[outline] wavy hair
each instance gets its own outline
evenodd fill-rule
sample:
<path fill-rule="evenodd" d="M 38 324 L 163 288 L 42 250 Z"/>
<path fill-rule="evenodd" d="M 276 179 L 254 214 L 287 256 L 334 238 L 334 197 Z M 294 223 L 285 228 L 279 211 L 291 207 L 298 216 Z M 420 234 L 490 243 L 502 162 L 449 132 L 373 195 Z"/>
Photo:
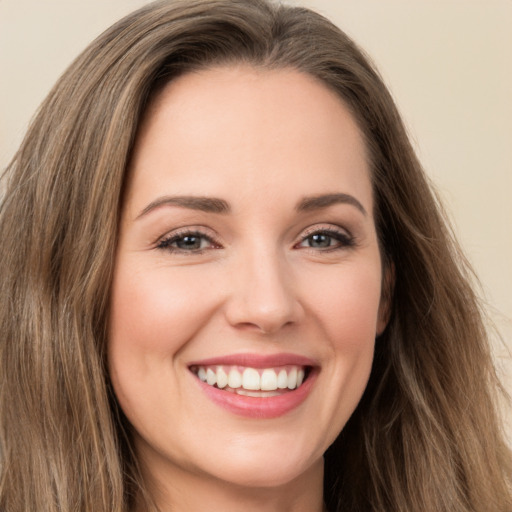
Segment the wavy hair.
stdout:
<path fill-rule="evenodd" d="M 352 417 L 325 456 L 325 499 L 330 511 L 447 512 L 512 511 L 510 451 L 505 442 L 498 415 L 499 384 L 494 369 L 479 302 L 470 284 L 472 273 L 455 242 L 438 201 L 414 153 L 391 96 L 369 60 L 347 36 L 322 16 L 303 8 L 288 7 L 261 0 L 184 0 L 153 3 L 122 19 L 93 42 L 65 72 L 38 111 L 21 146 L 5 173 L 5 193 L 0 208 L 0 451 L 0 509 L 11 512 L 131 511 L 136 501 L 152 509 L 131 446 L 128 427 L 112 393 L 107 371 L 106 356 L 110 289 L 124 179 L 139 122 L 150 97 L 163 84 L 184 73 L 213 66 L 246 63 L 262 69 L 292 68 L 310 74 L 335 91 L 357 120 L 368 148 L 375 205 L 375 220 L 385 264 L 394 271 L 391 320 L 377 341 L 374 364 L 367 390 Z"/>

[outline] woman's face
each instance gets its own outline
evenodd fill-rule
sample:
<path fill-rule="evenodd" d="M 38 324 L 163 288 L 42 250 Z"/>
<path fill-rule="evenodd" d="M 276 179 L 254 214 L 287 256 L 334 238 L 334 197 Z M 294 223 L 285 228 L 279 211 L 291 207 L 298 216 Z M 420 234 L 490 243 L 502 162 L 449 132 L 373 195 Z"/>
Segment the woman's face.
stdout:
<path fill-rule="evenodd" d="M 381 261 L 373 216 L 372 193 L 364 144 L 356 123 L 337 96 L 311 77 L 293 70 L 264 71 L 242 66 L 217 68 L 185 75 L 166 86 L 151 103 L 140 129 L 131 165 L 123 209 L 111 302 L 109 368 L 117 399 L 134 429 L 136 451 L 153 477 L 178 483 L 180 478 L 209 478 L 241 486 L 274 487 L 305 478 L 321 478 L 323 453 L 340 432 L 359 401 L 369 377 L 376 335 L 384 329 L 386 305 L 381 302 Z"/>

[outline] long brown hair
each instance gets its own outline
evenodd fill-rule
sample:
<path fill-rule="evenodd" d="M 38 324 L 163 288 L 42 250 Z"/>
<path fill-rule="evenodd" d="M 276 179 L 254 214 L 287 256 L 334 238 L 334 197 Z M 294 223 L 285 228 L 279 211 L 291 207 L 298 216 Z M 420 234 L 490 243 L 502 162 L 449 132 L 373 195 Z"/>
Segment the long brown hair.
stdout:
<path fill-rule="evenodd" d="M 242 62 L 264 68 L 293 68 L 312 75 L 334 90 L 353 113 L 365 137 L 371 165 L 377 228 L 385 263 L 394 275 L 391 319 L 386 331 L 377 339 L 374 366 L 365 395 L 341 434 L 326 453 L 325 498 L 331 511 L 448 512 L 491 511 L 508 512 L 512 509 L 510 453 L 500 427 L 497 402 L 499 389 L 478 301 L 471 287 L 471 272 L 451 234 L 437 200 L 410 145 L 399 114 L 379 75 L 353 42 L 326 19 L 306 9 L 276 5 L 263 0 L 186 0 L 151 4 L 130 15 L 105 32 L 78 57 L 45 100 L 5 175 L 5 193 L 0 212 L 1 305 L 0 310 L 0 509 L 11 512 L 128 511 L 145 497 L 126 423 L 110 389 L 105 360 L 110 287 L 124 179 L 139 121 L 150 96 L 158 87 L 182 73 L 211 66 Z"/>

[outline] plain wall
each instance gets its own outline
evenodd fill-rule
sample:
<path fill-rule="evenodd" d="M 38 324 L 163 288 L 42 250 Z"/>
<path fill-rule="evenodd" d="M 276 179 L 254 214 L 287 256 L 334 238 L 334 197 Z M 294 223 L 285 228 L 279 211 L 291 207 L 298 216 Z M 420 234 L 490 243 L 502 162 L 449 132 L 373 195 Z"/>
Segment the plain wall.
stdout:
<path fill-rule="evenodd" d="M 459 238 L 482 283 L 482 295 L 489 305 L 490 315 L 506 343 L 501 344 L 494 335 L 496 358 L 508 388 L 512 391 L 512 292 L 512 112 L 512 0 L 348 0 L 305 0 L 301 3 L 325 14 L 351 36 L 370 54 L 391 90 L 404 117 L 420 158 L 444 199 Z M 0 0 L 0 169 L 5 167 L 21 140 L 30 118 L 50 88 L 74 57 L 98 34 L 123 15 L 148 2 L 139 0 Z M 512 426 L 509 421 L 508 432 L 512 433 Z"/>

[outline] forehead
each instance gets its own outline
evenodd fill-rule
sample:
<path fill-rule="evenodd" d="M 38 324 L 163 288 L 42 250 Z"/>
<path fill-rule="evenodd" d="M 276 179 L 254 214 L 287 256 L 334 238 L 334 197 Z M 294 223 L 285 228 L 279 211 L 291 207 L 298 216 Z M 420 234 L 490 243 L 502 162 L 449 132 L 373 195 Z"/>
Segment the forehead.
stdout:
<path fill-rule="evenodd" d="M 141 123 L 132 158 L 128 190 L 131 198 L 149 201 L 154 193 L 165 184 L 169 193 L 211 195 L 222 197 L 226 190 L 236 189 L 240 198 L 250 191 L 253 198 L 260 192 L 267 195 L 270 190 L 279 191 L 284 201 L 287 191 L 308 195 L 312 193 L 329 193 L 340 187 L 360 195 L 371 211 L 371 190 L 365 145 L 357 123 L 339 97 L 322 83 L 308 75 L 292 69 L 266 70 L 241 65 L 214 68 L 186 74 L 170 82 L 157 93 L 149 104 Z"/>

